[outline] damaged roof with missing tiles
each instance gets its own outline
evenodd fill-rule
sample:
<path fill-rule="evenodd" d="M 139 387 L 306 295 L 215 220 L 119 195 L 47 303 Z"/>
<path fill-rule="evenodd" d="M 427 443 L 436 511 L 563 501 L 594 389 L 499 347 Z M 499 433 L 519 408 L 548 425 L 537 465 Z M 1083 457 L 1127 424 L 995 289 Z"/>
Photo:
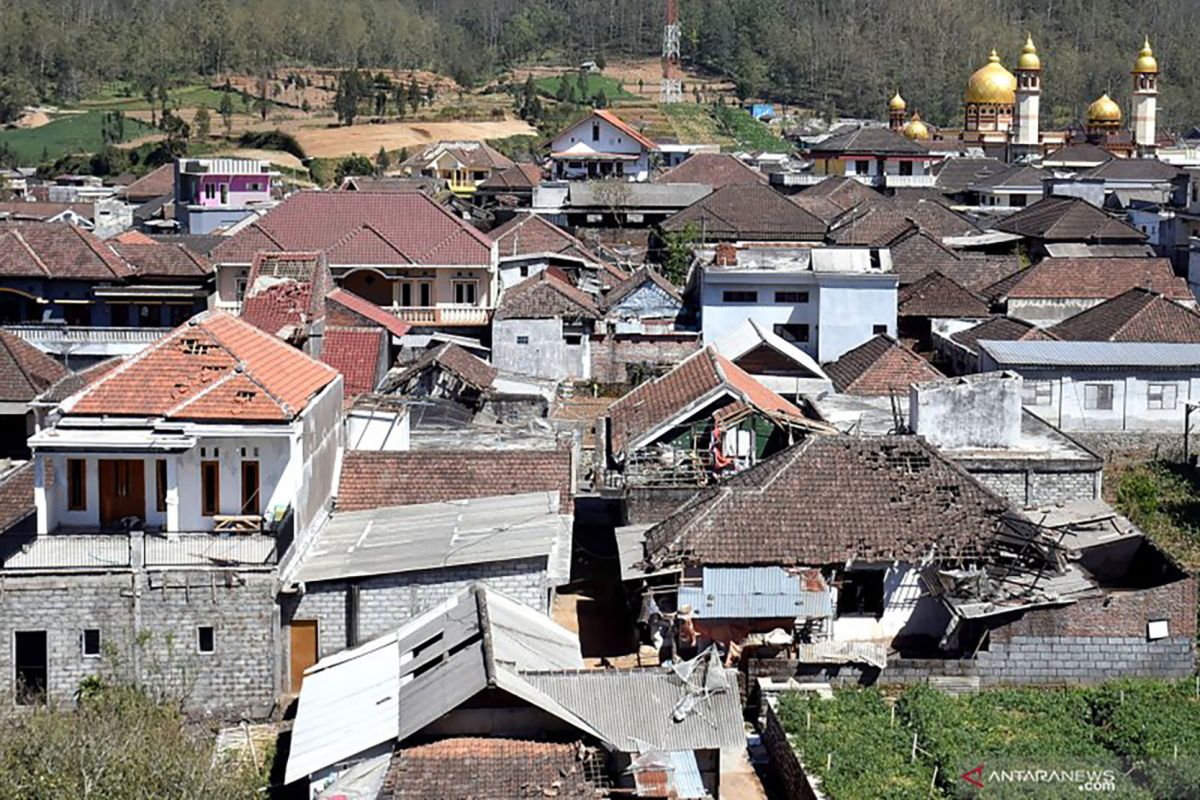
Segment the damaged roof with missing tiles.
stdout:
<path fill-rule="evenodd" d="M 342 374 L 344 381 L 344 396 L 348 399 L 374 391 L 381 377 L 380 367 L 385 351 L 385 330 L 375 327 L 327 327 L 324 332 L 321 348 L 320 360 Z"/>
<path fill-rule="evenodd" d="M 101 377 L 69 402 L 65 408 L 67 414 L 148 417 L 162 417 L 175 420 L 285 422 L 295 419 L 314 396 L 339 377 L 337 372 L 277 338 L 225 312 L 206 311 L 193 318 Z"/>
<path fill-rule="evenodd" d="M 696 497 L 646 534 L 646 558 L 655 568 L 674 563 L 741 565 L 809 565 L 843 564 L 849 560 L 918 562 L 931 552 L 943 557 L 979 553 L 999 525 L 1009 505 L 917 436 L 813 436 Z"/>
<path fill-rule="evenodd" d="M 845 353 L 837 360 L 824 366 L 838 391 L 845 394 L 868 395 L 887 395 L 894 391 L 906 396 L 910 385 L 929 380 L 941 379 L 946 377 L 923 358 L 887 334 L 880 334 L 861 345 Z"/>
<path fill-rule="evenodd" d="M 1138 287 L 1129 290 L 1113 298 L 1073 316 L 1048 330 L 1059 339 L 1072 341 L 1154 342 L 1173 343 L 1200 343 L 1200 314 L 1154 291 Z"/>
<path fill-rule="evenodd" d="M 240 314 L 242 319 L 271 334 L 289 340 L 304 338 L 308 332 L 308 327 L 325 316 L 325 298 L 334 285 L 321 253 L 312 252 L 257 253 L 247 278 L 246 293 Z"/>
<path fill-rule="evenodd" d="M 499 371 L 487 362 L 477 357 L 455 343 L 446 343 L 427 350 L 393 379 L 389 379 L 388 384 L 402 387 L 418 375 L 426 370 L 433 368 L 441 369 L 451 373 L 471 387 L 479 391 L 485 391 L 491 387 Z"/>
<path fill-rule="evenodd" d="M 556 268 L 547 268 L 506 290 L 495 313 L 495 320 L 500 321 L 515 319 L 546 319 L 560 317 L 566 319 L 598 319 L 603 315 L 592 297 L 574 286 Z"/>

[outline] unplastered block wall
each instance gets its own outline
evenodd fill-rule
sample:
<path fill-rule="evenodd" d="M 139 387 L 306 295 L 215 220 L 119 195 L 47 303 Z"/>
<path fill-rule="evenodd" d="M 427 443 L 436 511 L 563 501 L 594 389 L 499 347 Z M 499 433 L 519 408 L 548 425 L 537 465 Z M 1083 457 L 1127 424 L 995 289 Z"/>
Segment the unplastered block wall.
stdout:
<path fill-rule="evenodd" d="M 1091 500 L 1099 498 L 1101 493 L 1101 471 L 1036 472 L 1029 470 L 995 471 L 979 471 L 968 469 L 975 478 L 990 489 L 1020 506 L 1039 506 L 1066 503 L 1078 500 Z"/>
<path fill-rule="evenodd" d="M 136 575 L 129 573 L 85 575 L 5 575 L 0 600 L 0 635 L 8 644 L 0 648 L 0 713 L 15 708 L 14 635 L 17 631 L 46 631 L 48 696 L 51 702 L 72 703 L 83 679 L 90 675 L 135 680 L 170 698 L 182 698 L 185 710 L 229 717 L 262 717 L 270 711 L 276 697 L 277 651 L 273 574 L 255 573 L 194 571 Z M 89 628 L 101 630 L 101 658 L 83 656 L 83 630 Z M 215 628 L 215 653 L 197 653 L 197 627 L 203 625 Z"/>
<path fill-rule="evenodd" d="M 404 621 L 418 615 L 477 581 L 543 613 L 549 613 L 549 585 L 546 573 L 546 558 L 540 557 L 417 571 L 365 578 L 359 581 L 359 622 L 358 641 L 362 643 L 395 630 Z M 284 620 L 316 620 L 318 624 L 318 650 L 322 658 L 347 648 L 347 596 L 351 585 L 343 580 L 307 585 L 301 595 L 285 595 L 281 601 Z"/>
<path fill-rule="evenodd" d="M 630 382 L 629 365 L 638 364 L 673 366 L 694 353 L 700 346 L 698 337 L 657 337 L 646 335 L 624 335 L 616 334 L 594 339 L 591 348 L 591 373 L 594 380 L 602 384 L 625 384 Z"/>

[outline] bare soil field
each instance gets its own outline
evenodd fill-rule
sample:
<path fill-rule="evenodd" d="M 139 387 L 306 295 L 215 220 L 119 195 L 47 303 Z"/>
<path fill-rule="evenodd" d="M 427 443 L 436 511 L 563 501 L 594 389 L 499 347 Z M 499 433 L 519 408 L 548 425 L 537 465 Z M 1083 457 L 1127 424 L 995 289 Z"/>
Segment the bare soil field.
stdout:
<path fill-rule="evenodd" d="M 521 119 L 469 122 L 429 122 L 415 121 L 410 123 L 360 124 L 348 127 L 285 127 L 298 141 L 308 155 L 318 157 L 338 157 L 353 154 L 373 155 L 382 147 L 388 151 L 417 147 L 440 140 L 479 140 L 521 135 L 536 135 L 536 130 Z"/>
<path fill-rule="evenodd" d="M 623 83 L 626 91 L 639 96 L 650 102 L 657 102 L 659 96 L 661 75 L 661 61 L 656 58 L 638 59 L 615 59 L 607 62 L 602 74 Z M 694 85 L 700 85 L 705 102 L 712 102 L 719 96 L 733 97 L 733 83 L 727 77 L 703 73 L 684 65 L 681 71 L 681 79 L 684 84 L 686 99 L 691 100 Z M 528 75 L 533 75 L 535 79 L 559 76 L 571 68 L 565 65 L 524 67 L 513 71 L 513 81 L 524 81 Z"/>

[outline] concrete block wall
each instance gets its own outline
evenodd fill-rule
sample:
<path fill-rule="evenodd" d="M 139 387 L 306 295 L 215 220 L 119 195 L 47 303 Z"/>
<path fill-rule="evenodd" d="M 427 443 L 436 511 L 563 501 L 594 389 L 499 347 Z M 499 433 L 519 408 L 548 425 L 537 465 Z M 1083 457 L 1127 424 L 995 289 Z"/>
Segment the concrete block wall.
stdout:
<path fill-rule="evenodd" d="M 269 573 L 196 571 L 176 573 L 68 575 L 4 575 L 0 596 L 0 680 L 0 714 L 15 707 L 14 632 L 46 630 L 48 657 L 48 698 L 53 702 L 72 703 L 81 681 L 92 674 L 137 681 L 169 698 L 182 698 L 186 710 L 228 717 L 260 717 L 269 713 L 275 702 L 278 669 L 273 575 Z M 84 657 L 82 649 L 83 630 L 100 629 L 102 657 Z M 215 653 L 199 654 L 197 644 L 197 626 L 215 628 Z"/>
<path fill-rule="evenodd" d="M 1010 500 L 1019 506 L 1037 506 L 1064 503 L 1076 500 L 1091 500 L 1100 497 L 1102 483 L 1099 471 L 1084 470 L 1071 472 L 1041 472 L 1021 470 L 1003 471 L 977 471 L 969 468 L 972 475 L 987 487 Z"/>
<path fill-rule="evenodd" d="M 1006 643 L 993 643 L 989 650 L 977 655 L 978 674 L 983 685 L 1016 684 L 1062 684 L 1097 683 L 1117 677 L 1183 678 L 1191 675 L 1196 666 L 1192 639 L 1179 637 L 1148 641 L 1143 637 L 1121 636 L 1016 636 Z"/>
<path fill-rule="evenodd" d="M 629 366 L 635 364 L 647 364 L 673 366 L 695 352 L 700 346 L 699 337 L 660 337 L 638 334 L 631 335 L 612 334 L 605 336 L 594 336 L 591 343 L 591 378 L 601 384 L 628 384 L 630 379 Z"/>
<path fill-rule="evenodd" d="M 1081 431 L 1072 431 L 1071 436 L 1105 460 L 1120 458 L 1179 460 L 1183 458 L 1184 440 L 1180 423 L 1180 432 L 1163 432 L 1159 433 L 1135 432 L 1092 433 Z M 1189 451 L 1191 455 L 1200 454 L 1200 434 L 1194 433 L 1190 436 Z M 1193 432 L 1196 424 L 1193 419 Z"/>
<path fill-rule="evenodd" d="M 796 800 L 816 800 L 817 797 L 800 762 L 774 709 L 774 703 L 768 703 L 762 728 L 762 742 L 768 754 L 779 788 L 783 790 L 784 796 Z"/>
<path fill-rule="evenodd" d="M 469 565 L 372 577 L 359 581 L 359 643 L 365 642 L 394 630 L 406 620 L 421 613 L 476 581 L 480 581 L 512 598 L 544 613 L 549 613 L 549 587 L 545 558 L 529 558 L 475 565 Z M 334 581 L 307 585 L 304 595 L 282 599 L 284 620 L 318 620 L 318 655 L 323 658 L 345 649 L 347 644 L 346 618 L 348 582 Z"/>

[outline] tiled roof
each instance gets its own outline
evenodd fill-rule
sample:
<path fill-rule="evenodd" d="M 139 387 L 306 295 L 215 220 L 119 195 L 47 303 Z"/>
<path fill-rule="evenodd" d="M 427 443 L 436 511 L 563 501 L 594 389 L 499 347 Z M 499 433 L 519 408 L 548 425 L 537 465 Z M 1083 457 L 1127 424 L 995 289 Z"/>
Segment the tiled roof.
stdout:
<path fill-rule="evenodd" d="M 326 295 L 326 315 L 330 324 L 352 327 L 372 323 L 386 329 L 394 336 L 403 336 L 413 327 L 373 303 L 343 288 L 337 288 Z"/>
<path fill-rule="evenodd" d="M 0 534 L 4 533 L 21 521 L 36 513 L 34 497 L 34 462 L 30 461 L 10 472 L 0 481 Z"/>
<path fill-rule="evenodd" d="M 427 177 L 417 177 L 407 178 L 397 177 L 347 176 L 339 188 L 343 191 L 355 191 L 385 193 L 410 192 L 424 192 L 428 193 L 437 189 L 440 184 L 438 180 Z"/>
<path fill-rule="evenodd" d="M 1101 164 L 1116 158 L 1112 153 L 1100 147 L 1090 143 L 1076 143 L 1065 146 L 1045 155 L 1042 161 L 1052 163 Z"/>
<path fill-rule="evenodd" d="M 652 283 L 682 305 L 683 299 L 678 289 L 668 280 L 657 271 L 647 264 L 634 272 L 631 276 L 611 290 L 604 298 L 604 305 L 610 308 L 614 306 L 631 293 L 648 282 Z"/>
<path fill-rule="evenodd" d="M 181 244 L 167 244 L 148 240 L 148 243 L 113 242 L 110 247 L 133 269 L 133 277 L 158 279 L 165 278 L 204 278 L 213 274 L 213 266 L 205 257 L 188 249 Z"/>
<path fill-rule="evenodd" d="M 673 168 L 659 175 L 655 180 L 659 183 L 698 183 L 718 188 L 729 185 L 746 185 L 762 183 L 768 181 L 764 174 L 752 168 L 733 155 L 718 153 L 695 153 Z"/>
<path fill-rule="evenodd" d="M 972 183 L 969 188 L 978 189 L 1024 188 L 1032 187 L 1041 192 L 1042 180 L 1048 176 L 1047 172 L 1039 168 L 1024 164 L 1013 164 L 1004 169 L 994 172 L 979 180 Z"/>
<path fill-rule="evenodd" d="M 126 198 L 135 203 L 169 195 L 173 197 L 174 193 L 174 163 L 168 163 L 159 167 L 126 186 L 122 192 Z"/>
<path fill-rule="evenodd" d="M 88 280 L 122 280 L 133 274 L 125 262 L 95 236 L 72 225 L 60 223 L 26 222 L 0 222 L 0 276 Z"/>
<path fill-rule="evenodd" d="M 540 165 L 525 163 L 521 163 L 492 174 L 478 185 L 477 189 L 487 189 L 504 191 L 521 190 L 530 190 L 542 182 L 543 171 Z"/>
<path fill-rule="evenodd" d="M 308 326 L 324 318 L 326 297 L 332 286 L 332 280 L 319 253 L 280 252 L 257 254 L 248 276 L 246 294 L 240 313 L 242 319 L 266 332 L 284 339 L 293 340 L 307 336 Z"/>
<path fill-rule="evenodd" d="M 573 476 L 572 453 L 568 446 L 552 450 L 513 449 L 480 450 L 345 451 L 337 500 L 338 511 L 350 511 L 549 491 L 559 492 L 562 513 L 568 513 L 572 507 Z"/>
<path fill-rule="evenodd" d="M 934 550 L 941 557 L 978 554 L 997 529 L 1008 504 L 916 436 L 813 436 L 700 495 L 646 534 L 646 558 L 657 567 L 667 563 L 746 565 L 812 565 L 843 564 L 851 560 L 916 562 Z"/>
<path fill-rule="evenodd" d="M 985 299 L 961 286 L 943 274 L 935 271 L 928 274 L 916 282 L 905 286 L 900 290 L 898 298 L 898 317 L 959 318 L 987 317 L 991 308 Z"/>
<path fill-rule="evenodd" d="M 1157 159 L 1147 158 L 1111 158 L 1098 166 L 1080 173 L 1081 178 L 1101 179 L 1115 181 L 1146 181 L 1167 182 L 1183 174 L 1179 168 Z"/>
<path fill-rule="evenodd" d="M 314 396 L 338 377 L 335 370 L 314 360 L 288 344 L 235 317 L 222 312 L 208 311 L 200 314 L 130 358 L 83 391 L 66 410 L 69 414 L 150 417 L 207 421 L 226 420 L 276 422 L 294 420 Z"/>
<path fill-rule="evenodd" d="M 27 220 L 38 220 L 45 221 L 55 218 L 67 211 L 72 211 L 81 218 L 87 220 L 92 220 L 94 215 L 94 203 L 63 203 L 40 201 L 22 201 L 0 202 L 0 217 L 5 216 Z"/>
<path fill-rule="evenodd" d="M 970 185 L 985 179 L 989 176 L 1005 169 L 1005 164 L 997 159 L 987 158 L 949 158 L 934 166 L 935 184 L 940 192 L 951 194 L 963 191 Z"/>
<path fill-rule="evenodd" d="M 406 384 L 412 377 L 429 368 L 435 366 L 453 374 L 465 383 L 479 391 L 484 391 L 491 387 L 498 373 L 494 367 L 456 344 L 447 343 L 427 350 L 415 361 L 406 368 L 393 382 L 398 385 Z"/>
<path fill-rule="evenodd" d="M 0 330 L 0 402 L 27 403 L 44 391 L 56 381 L 68 374 L 68 370 L 59 362 L 14 334 Z"/>
<path fill-rule="evenodd" d="M 811 147 L 812 154 L 860 154 L 873 155 L 877 154 L 928 155 L 928 149 L 919 143 L 885 127 L 861 127 L 850 131 L 830 137 Z"/>
<path fill-rule="evenodd" d="M 602 784 L 593 783 L 587 774 L 598 763 L 595 752 L 578 743 L 555 743 L 496 738 L 454 737 L 427 744 L 396 749 L 378 800 L 469 800 L 476 797 L 494 800 L 528 800 L 532 798 L 598 798 L 606 795 Z"/>
<path fill-rule="evenodd" d="M 840 393 L 862 395 L 886 395 L 894 391 L 906 396 L 910 384 L 946 377 L 924 359 L 887 334 L 880 334 L 861 345 L 845 353 L 836 361 L 825 365 L 825 370 Z"/>
<path fill-rule="evenodd" d="M 68 372 L 54 382 L 37 397 L 40 402 L 55 404 L 59 403 L 88 386 L 124 362 L 124 357 L 116 356 L 97 363 L 77 372 Z"/>
<path fill-rule="evenodd" d="M 956 267 L 959 260 L 958 256 L 934 237 L 921 230 L 890 246 L 892 265 L 901 285 L 912 284 L 934 270 L 948 274 Z"/>
<path fill-rule="evenodd" d="M 543 319 L 559 317 L 569 319 L 599 319 L 602 315 L 594 300 L 590 296 L 556 275 L 557 270 L 547 268 L 505 291 L 493 318 L 499 321 L 514 319 Z"/>
<path fill-rule="evenodd" d="M 497 243 L 499 258 L 505 258 L 522 255 L 552 253 L 570 256 L 594 263 L 598 260 L 582 241 L 561 228 L 534 213 L 519 215 L 492 230 L 489 236 Z"/>
<path fill-rule="evenodd" d="M 422 170 L 431 161 L 445 151 L 469 168 L 506 169 L 513 166 L 513 161 L 485 142 L 474 140 L 465 140 L 461 141 L 439 141 L 429 145 L 403 162 L 400 166 Z"/>
<path fill-rule="evenodd" d="M 686 358 L 665 375 L 638 386 L 608 408 L 611 425 L 610 435 L 614 452 L 621 452 L 633 441 L 669 420 L 689 406 L 724 386 L 763 412 L 801 418 L 804 414 L 796 407 L 765 387 L 749 374 L 708 346 Z"/>
<path fill-rule="evenodd" d="M 1071 317 L 1048 330 L 1060 339 L 1070 341 L 1157 342 L 1166 343 L 1200 343 L 1200 314 L 1156 292 L 1139 287 L 1134 288 Z"/>
<path fill-rule="evenodd" d="M 804 198 L 808 199 L 822 198 L 845 210 L 864 204 L 872 204 L 886 198 L 879 193 L 855 179 L 842 176 L 830 176 L 807 188 L 799 194 L 794 196 L 795 199 Z"/>
<path fill-rule="evenodd" d="M 1048 340 L 1056 337 L 1027 322 L 1007 317 L 995 317 L 968 329 L 953 334 L 949 337 L 958 344 L 974 353 L 979 353 L 978 341 L 993 341 Z"/>
<path fill-rule="evenodd" d="M 1084 241 L 1145 240 L 1145 234 L 1124 222 L 1114 218 L 1082 199 L 1069 197 L 1046 197 L 998 222 L 996 228 L 1001 231 L 1048 241 Z"/>
<path fill-rule="evenodd" d="M 986 294 L 985 289 L 1021 271 L 1020 259 L 1016 254 L 1006 255 L 978 255 L 965 252 L 949 269 L 944 270 L 945 274 L 957 283 L 974 292 Z"/>
<path fill-rule="evenodd" d="M 392 193 L 300 191 L 292 195 L 262 217 L 231 236 L 215 248 L 211 258 L 217 263 L 250 263 L 258 251 L 325 251 L 331 266 L 402 264 L 471 266 L 488 266 L 491 262 L 491 240 L 427 196 L 418 192 Z"/>
<path fill-rule="evenodd" d="M 967 217 L 949 208 L 940 201 L 922 198 L 909 198 L 897 196 L 891 199 L 891 206 L 895 212 L 901 214 L 913 222 L 923 231 L 938 239 L 949 236 L 961 236 L 979 232 L 979 227 Z"/>
<path fill-rule="evenodd" d="M 1194 300 L 1184 280 L 1174 275 L 1170 262 L 1164 258 L 1048 258 L 1022 272 L 1022 276 L 1007 292 L 1008 299 L 1110 299 L 1132 288 L 1147 288 L 1163 294 L 1172 299 L 1187 301 Z"/>
<path fill-rule="evenodd" d="M 657 145 L 643 134 L 620 118 L 614 113 L 606 109 L 598 109 L 591 112 L 595 115 L 606 121 L 626 134 L 649 150 L 657 150 Z"/>
<path fill-rule="evenodd" d="M 830 231 L 829 238 L 837 244 L 847 246 L 886 247 L 916 229 L 914 224 L 904 216 L 888 208 L 881 206 L 874 206 L 849 220 L 840 223 Z"/>
<path fill-rule="evenodd" d="M 662 223 L 662 230 L 670 232 L 682 231 L 689 223 L 701 231 L 707 241 L 716 240 L 820 241 L 825 236 L 826 224 L 816 216 L 765 184 L 740 186 L 726 186 L 715 191 L 672 216 Z"/>
<path fill-rule="evenodd" d="M 381 355 L 385 345 L 384 330 L 376 327 L 366 328 L 327 327 L 323 333 L 320 360 L 342 374 L 344 381 L 344 397 L 349 399 L 375 391 L 381 377 L 380 373 Z"/>

